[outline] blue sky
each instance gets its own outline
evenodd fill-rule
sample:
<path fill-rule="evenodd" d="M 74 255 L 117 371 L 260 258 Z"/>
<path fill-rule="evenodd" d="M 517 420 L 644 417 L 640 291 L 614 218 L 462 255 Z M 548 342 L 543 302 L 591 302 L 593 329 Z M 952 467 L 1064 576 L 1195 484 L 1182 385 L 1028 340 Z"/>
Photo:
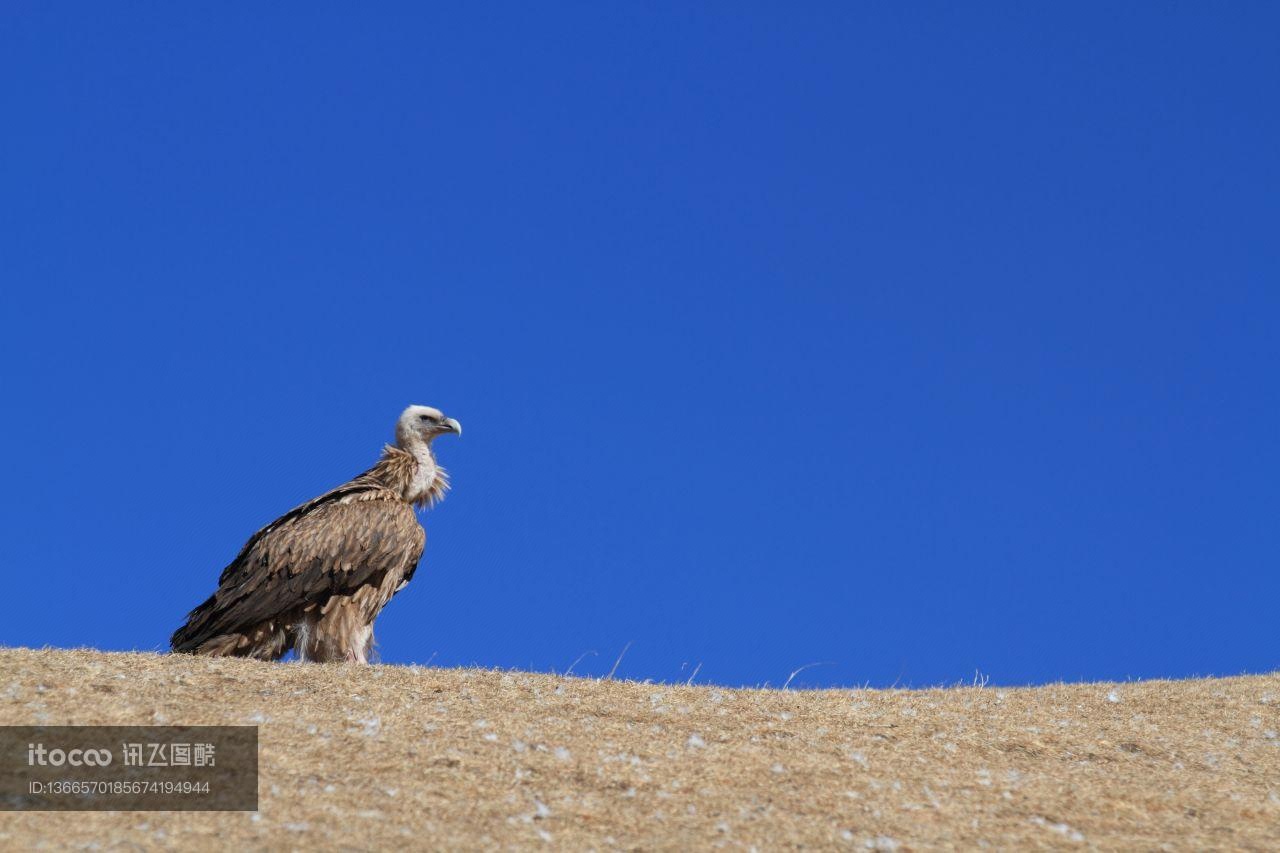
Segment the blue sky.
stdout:
<path fill-rule="evenodd" d="M 621 676 L 735 684 L 781 683 L 802 664 L 801 685 L 949 684 L 981 672 L 1002 684 L 1271 670 L 1277 666 L 1280 366 L 1280 66 L 1273 4 L 664 4 L 622 5 L 8 4 L 0 20 L 0 260 L 6 485 L 0 643 L 158 650 L 255 528 L 370 465 L 404 404 L 434 404 L 466 425 L 464 437 L 437 445 L 456 489 L 427 519 L 424 567 L 377 623 L 384 661 L 552 669 L 602 675 L 628 642 Z"/>

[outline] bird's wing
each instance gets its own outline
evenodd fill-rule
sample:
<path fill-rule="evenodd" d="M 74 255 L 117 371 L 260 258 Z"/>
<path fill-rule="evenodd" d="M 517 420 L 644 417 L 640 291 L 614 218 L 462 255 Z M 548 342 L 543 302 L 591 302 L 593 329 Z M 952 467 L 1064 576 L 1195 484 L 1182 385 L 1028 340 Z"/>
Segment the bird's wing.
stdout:
<path fill-rule="evenodd" d="M 174 634 L 173 645 L 176 650 L 192 650 L 213 636 L 247 629 L 310 604 L 321 604 L 330 597 L 353 592 L 366 584 L 379 584 L 388 572 L 411 570 L 420 559 L 426 537 L 411 508 L 391 492 L 380 489 L 358 489 L 345 494 L 341 488 L 289 512 L 254 535 L 231 564 L 223 571 L 217 592 L 190 615 L 187 625 Z"/>
<path fill-rule="evenodd" d="M 219 578 L 219 588 L 240 571 L 249 553 L 256 548 L 263 539 L 277 530 L 288 526 L 322 506 L 332 503 L 344 503 L 361 498 L 382 497 L 378 493 L 382 491 L 378 486 L 362 482 L 366 474 L 294 508 L 257 531 L 245 544 L 235 559 L 224 569 Z"/>

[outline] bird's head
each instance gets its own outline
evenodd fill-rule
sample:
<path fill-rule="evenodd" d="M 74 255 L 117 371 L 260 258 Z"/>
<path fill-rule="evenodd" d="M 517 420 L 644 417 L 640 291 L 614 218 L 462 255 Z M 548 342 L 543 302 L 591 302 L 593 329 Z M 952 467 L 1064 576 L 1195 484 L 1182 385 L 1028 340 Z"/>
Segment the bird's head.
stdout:
<path fill-rule="evenodd" d="M 445 433 L 453 433 L 461 435 L 462 431 L 461 425 L 457 420 L 445 417 L 438 409 L 420 405 L 410 405 L 401 415 L 397 423 L 396 432 L 397 442 L 401 447 L 420 441 L 429 443 L 436 437 Z"/>

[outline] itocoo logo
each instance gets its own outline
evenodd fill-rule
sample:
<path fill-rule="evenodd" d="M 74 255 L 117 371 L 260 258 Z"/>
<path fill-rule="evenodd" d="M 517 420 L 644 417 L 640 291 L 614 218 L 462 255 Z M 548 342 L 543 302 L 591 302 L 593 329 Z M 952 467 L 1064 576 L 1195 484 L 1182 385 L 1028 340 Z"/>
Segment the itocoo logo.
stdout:
<path fill-rule="evenodd" d="M 57 749 L 47 750 L 44 744 L 28 744 L 28 766 L 61 766 L 65 765 L 76 766 L 106 766 L 112 763 L 111 750 L 103 749 L 72 749 L 68 751 Z"/>

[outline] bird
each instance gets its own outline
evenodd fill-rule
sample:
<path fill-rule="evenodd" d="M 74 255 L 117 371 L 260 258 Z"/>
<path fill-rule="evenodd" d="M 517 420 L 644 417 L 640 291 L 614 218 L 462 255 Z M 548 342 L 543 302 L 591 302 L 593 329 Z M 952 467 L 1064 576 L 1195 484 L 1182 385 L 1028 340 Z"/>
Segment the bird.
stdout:
<path fill-rule="evenodd" d="M 186 623 L 172 634 L 170 645 L 173 652 L 277 660 L 293 649 L 300 661 L 368 663 L 373 650 L 373 623 L 386 603 L 412 579 L 425 547 L 425 532 L 415 512 L 440 502 L 449 488 L 448 474 L 437 462 L 431 445 L 438 436 L 451 433 L 461 436 L 461 423 L 432 407 L 411 404 L 396 421 L 395 443 L 385 445 L 378 461 L 365 472 L 286 513 L 254 533 L 220 575 L 216 592 L 188 614 Z"/>

